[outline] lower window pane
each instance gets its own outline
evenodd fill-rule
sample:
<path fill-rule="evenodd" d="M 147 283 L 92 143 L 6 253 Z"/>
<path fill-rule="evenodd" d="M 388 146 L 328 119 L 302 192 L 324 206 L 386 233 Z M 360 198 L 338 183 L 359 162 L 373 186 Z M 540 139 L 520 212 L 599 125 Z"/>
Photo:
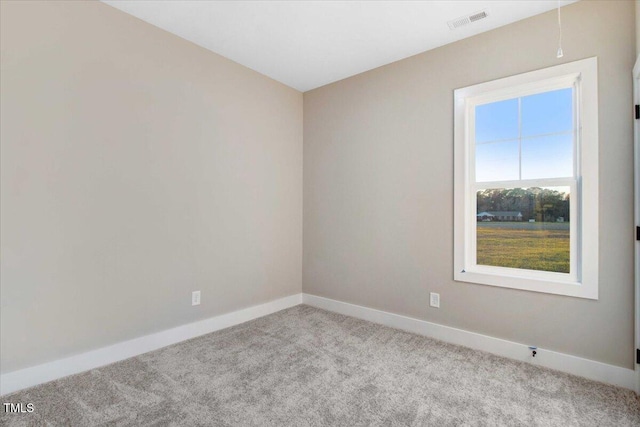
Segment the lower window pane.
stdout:
<path fill-rule="evenodd" d="M 563 187 L 492 189 L 477 191 L 477 209 L 476 213 L 477 225 L 476 260 L 478 265 L 516 268 L 564 273 L 570 273 L 570 187 Z"/>

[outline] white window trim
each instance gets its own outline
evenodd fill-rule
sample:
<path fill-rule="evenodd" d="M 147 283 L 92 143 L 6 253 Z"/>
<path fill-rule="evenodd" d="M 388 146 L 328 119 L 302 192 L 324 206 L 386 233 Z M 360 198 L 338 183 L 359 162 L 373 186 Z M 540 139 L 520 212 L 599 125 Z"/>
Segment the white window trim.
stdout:
<path fill-rule="evenodd" d="M 598 118 L 597 57 L 586 59 L 454 90 L 455 123 L 454 136 L 455 171 L 454 177 L 454 280 L 501 287 L 592 299 L 598 299 L 598 232 L 599 226 L 598 203 Z M 497 101 L 564 87 L 576 81 L 575 99 L 579 121 L 576 125 L 577 138 L 581 141 L 576 153 L 575 177 L 558 181 L 559 185 L 567 185 L 572 179 L 571 188 L 570 209 L 572 217 L 570 234 L 577 237 L 571 240 L 572 274 L 568 274 L 510 268 L 475 265 L 475 246 L 476 208 L 471 201 L 475 182 L 474 165 L 470 165 L 471 151 L 474 147 L 467 131 L 474 125 L 468 121 L 468 110 L 475 104 Z M 513 181 L 514 187 L 536 186 L 536 180 Z M 481 186 L 491 187 L 491 183 L 477 183 Z M 547 187 L 551 180 L 544 180 Z"/>

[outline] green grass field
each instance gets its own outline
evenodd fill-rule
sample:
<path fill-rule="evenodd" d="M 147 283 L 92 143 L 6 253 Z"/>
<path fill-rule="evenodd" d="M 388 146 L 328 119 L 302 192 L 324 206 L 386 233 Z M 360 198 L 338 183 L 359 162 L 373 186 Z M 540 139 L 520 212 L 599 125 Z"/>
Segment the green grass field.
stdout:
<path fill-rule="evenodd" d="M 477 264 L 495 266 L 538 270 L 556 272 L 569 273 L 570 265 L 570 254 L 569 223 L 479 222 L 477 226 Z"/>

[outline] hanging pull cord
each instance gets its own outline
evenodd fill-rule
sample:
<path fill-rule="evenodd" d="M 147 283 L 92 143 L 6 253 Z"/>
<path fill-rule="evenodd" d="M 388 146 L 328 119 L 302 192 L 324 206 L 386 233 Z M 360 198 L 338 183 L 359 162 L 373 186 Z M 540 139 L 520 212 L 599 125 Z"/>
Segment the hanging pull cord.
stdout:
<path fill-rule="evenodd" d="M 559 36 L 557 54 L 557 58 L 562 58 L 563 56 L 562 43 L 562 34 L 561 15 L 560 4 L 560 0 L 558 0 L 557 14 L 558 20 L 558 28 Z"/>

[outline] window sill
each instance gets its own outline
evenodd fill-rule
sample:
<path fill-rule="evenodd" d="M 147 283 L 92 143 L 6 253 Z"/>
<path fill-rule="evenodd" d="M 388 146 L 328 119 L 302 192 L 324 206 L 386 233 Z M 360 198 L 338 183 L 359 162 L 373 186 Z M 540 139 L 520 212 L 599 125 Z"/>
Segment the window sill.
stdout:
<path fill-rule="evenodd" d="M 454 274 L 455 281 L 501 287 L 513 289 L 567 296 L 574 297 L 597 300 L 598 296 L 597 283 L 586 281 L 580 282 L 568 280 L 553 280 L 524 277 L 514 275 L 496 274 L 491 274 L 474 271 L 459 271 Z"/>

